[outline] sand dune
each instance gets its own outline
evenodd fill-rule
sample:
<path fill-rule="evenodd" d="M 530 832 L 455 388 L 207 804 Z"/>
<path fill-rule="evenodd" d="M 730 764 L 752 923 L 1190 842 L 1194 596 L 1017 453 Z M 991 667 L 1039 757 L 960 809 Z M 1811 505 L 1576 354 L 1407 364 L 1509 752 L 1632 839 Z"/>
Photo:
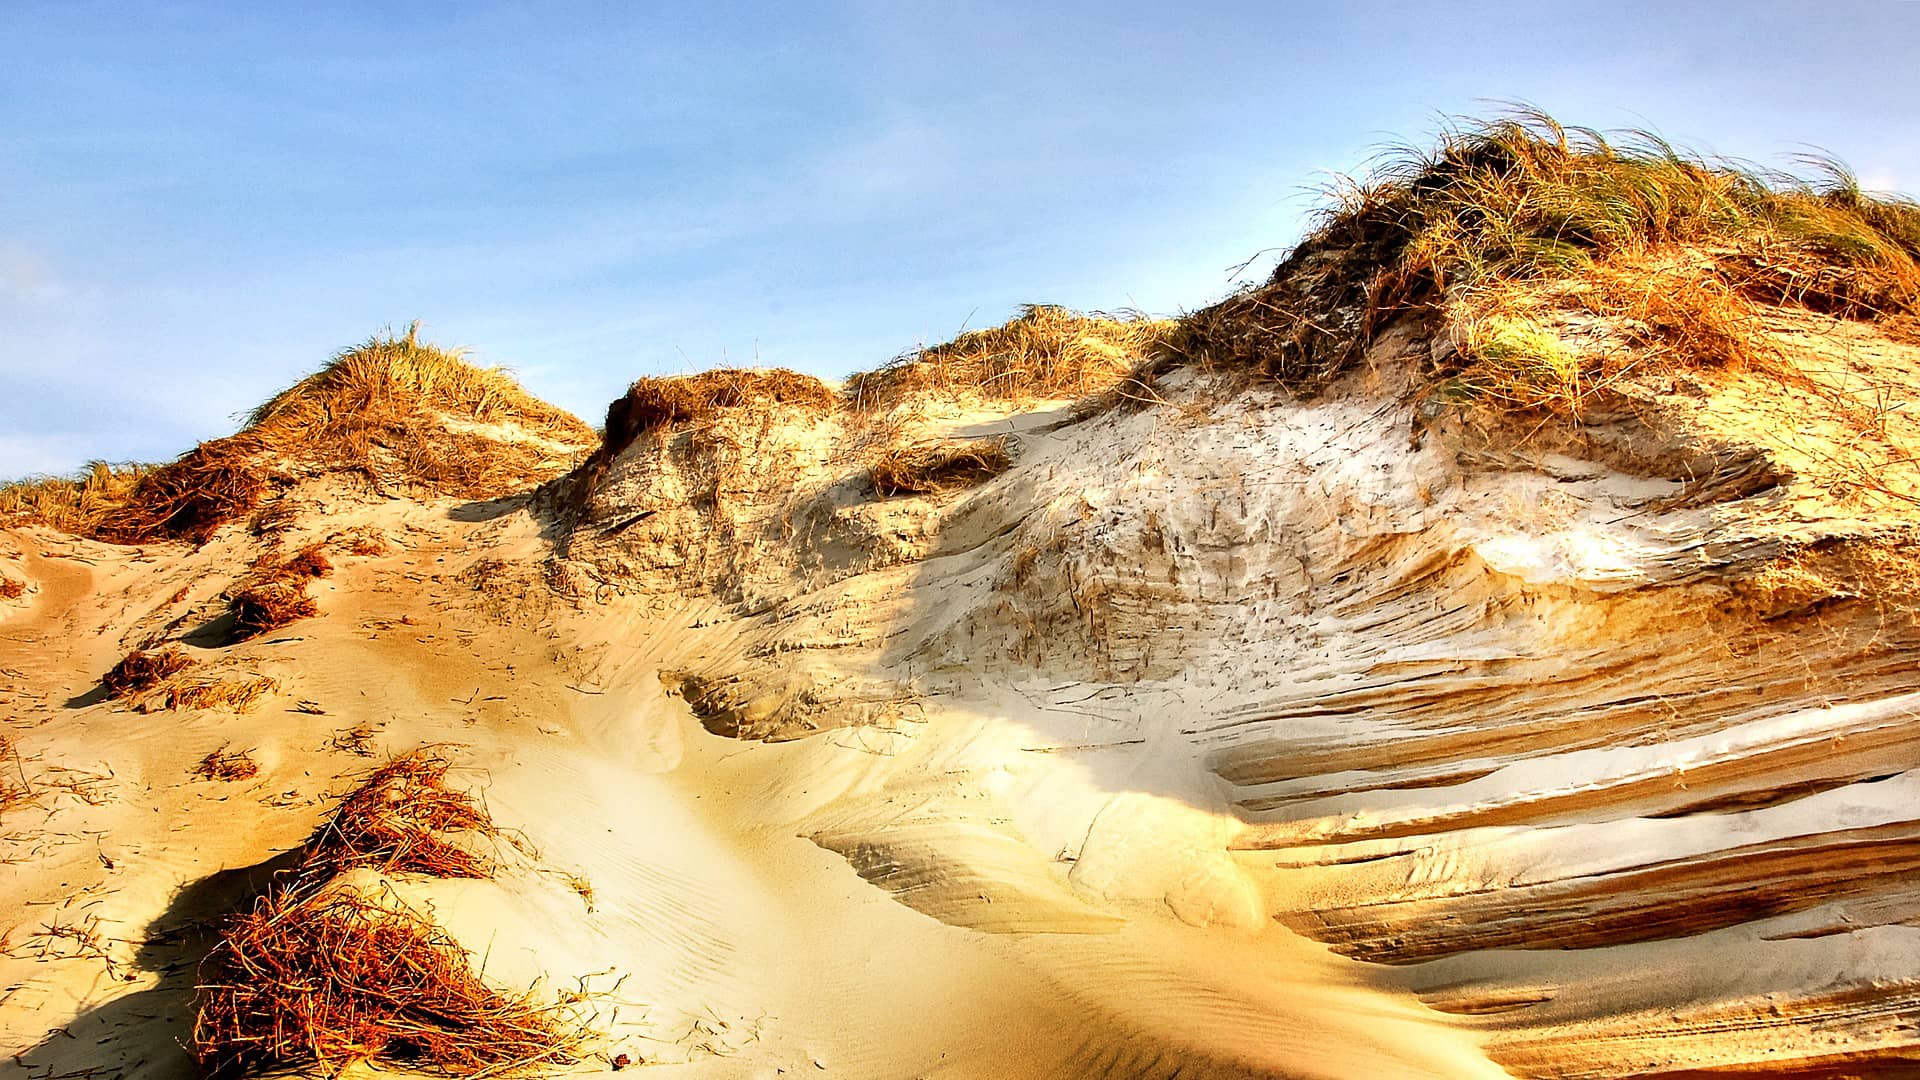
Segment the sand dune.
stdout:
<path fill-rule="evenodd" d="M 1457 346 L 1415 317 L 1385 327 L 1312 387 L 1226 365 L 1087 352 L 1111 394 L 1077 401 L 898 367 L 847 395 L 793 373 L 724 373 L 636 383 L 597 444 L 529 398 L 511 407 L 551 421 L 544 436 L 477 406 L 381 398 L 402 420 L 350 439 L 353 453 L 285 457 L 235 505 L 146 517 L 136 545 L 107 517 L 0 531 L 0 569 L 21 587 L 0 603 L 0 701 L 7 713 L 0 1025 L 30 1080 L 194 1075 L 194 992 L 232 919 L 266 896 L 350 894 L 444 935 L 488 988 L 587 1033 L 547 1056 L 477 1069 L 718 1077 L 1824 1077 L 1913 1075 L 1920 1067 L 1920 699 L 1915 467 L 1920 391 L 1920 349 L 1889 323 L 1773 302 L 1753 307 L 1754 361 L 1615 371 L 1601 405 L 1519 410 L 1433 382 L 1434 357 Z M 485 865 L 470 874 L 371 860 L 315 869 L 316 835 L 378 765 L 427 747 L 491 823 L 429 833 Z M 1599 357 L 1649 347 L 1646 323 L 1560 310 L 1550 331 Z M 488 496 L 446 462 L 485 459 L 489 439 L 514 444 L 512 482 Z M 191 662 L 117 696 L 102 678 L 138 649 Z M 1042 310 L 992 333 L 1005 341 L 1082 324 Z M 460 374 L 408 342 L 383 344 L 436 379 Z M 235 611 L 250 590 L 286 608 L 252 629 Z M 434 1066 L 376 1046 L 360 1071 Z M 271 455 L 268 436 L 244 430 L 232 445 Z M 1317 345 L 1269 344 L 1282 367 Z M 986 364 L 957 345 L 939 363 Z"/>

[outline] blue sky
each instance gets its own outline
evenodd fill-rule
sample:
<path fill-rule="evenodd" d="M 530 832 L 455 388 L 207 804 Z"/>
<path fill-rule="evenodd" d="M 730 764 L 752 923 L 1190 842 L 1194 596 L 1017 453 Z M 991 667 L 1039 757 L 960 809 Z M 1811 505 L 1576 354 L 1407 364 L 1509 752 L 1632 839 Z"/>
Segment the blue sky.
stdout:
<path fill-rule="evenodd" d="M 1172 313 L 1226 292 L 1236 263 L 1295 240 L 1326 171 L 1356 168 L 1383 139 L 1422 137 L 1443 113 L 1484 111 L 1487 100 L 1530 100 L 1574 124 L 1648 126 L 1701 149 L 1776 163 L 1813 143 L 1842 156 L 1876 188 L 1920 186 L 1920 4 L 1133 4 L 523 4 L 41 4 L 0 2 L 0 477 L 71 469 L 87 459 L 163 459 L 233 427 L 235 415 L 377 329 L 423 319 L 427 338 L 512 367 L 533 391 L 592 420 L 637 375 L 759 361 L 836 377 L 966 326 L 1000 321 L 1025 300 Z"/>

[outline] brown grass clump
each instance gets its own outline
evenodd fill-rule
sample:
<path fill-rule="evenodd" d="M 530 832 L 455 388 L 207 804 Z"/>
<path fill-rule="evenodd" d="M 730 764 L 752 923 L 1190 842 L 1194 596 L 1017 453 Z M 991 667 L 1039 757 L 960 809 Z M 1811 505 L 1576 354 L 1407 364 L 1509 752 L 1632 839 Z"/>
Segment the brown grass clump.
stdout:
<path fill-rule="evenodd" d="M 965 332 L 950 342 L 907 352 L 875 371 L 857 374 L 847 381 L 846 395 L 857 409 L 885 408 L 916 392 L 929 391 L 947 395 L 973 394 L 993 400 L 1014 401 L 1042 398 L 1078 398 L 1112 386 L 1157 349 L 1175 324 L 1129 314 L 1081 313 L 1053 305 L 1027 305 L 1016 317 L 997 327 Z"/>
<path fill-rule="evenodd" d="M 178 645 L 155 652 L 136 650 L 131 652 L 102 677 L 101 682 L 111 697 L 121 698 L 150 689 L 179 672 L 193 665 L 194 661 Z"/>
<path fill-rule="evenodd" d="M 412 486 L 434 493 L 474 498 L 492 497 L 565 472 L 592 441 L 592 430 L 571 415 L 533 398 L 501 371 L 471 366 L 459 353 L 420 343 L 413 329 L 404 337 L 376 338 L 337 355 L 324 367 L 253 411 L 245 428 L 231 436 L 206 442 L 167 465 L 118 469 L 98 464 L 78 480 L 37 481 L 0 490 L 0 516 L 40 522 L 109 542 L 205 541 L 222 525 L 251 514 L 270 496 L 303 476 L 339 471 L 359 476 L 378 489 Z"/>
<path fill-rule="evenodd" d="M 784 369 L 719 369 L 679 376 L 647 377 L 636 380 L 624 395 L 609 405 L 600 455 L 610 460 L 643 434 L 656 429 L 711 420 L 725 411 L 746 406 L 779 406 L 809 415 L 824 415 L 838 406 L 838 396 L 819 379 Z"/>
<path fill-rule="evenodd" d="M 386 873 L 421 873 L 439 877 L 480 878 L 491 876 L 498 866 L 492 857 L 448 840 L 442 834 L 466 834 L 489 842 L 501 836 L 487 812 L 469 794 L 446 788 L 445 779 L 451 763 L 430 747 L 393 760 L 369 776 L 362 786 L 344 798 L 334 813 L 309 839 L 301 872 L 304 877 L 329 876 L 352 868 L 367 867 Z"/>
<path fill-rule="evenodd" d="M 405 1067 L 430 1066 L 457 1077 L 535 1067 L 576 1061 L 586 1033 L 528 996 L 510 997 L 491 989 L 476 974 L 466 951 L 442 930 L 410 909 L 373 903 L 354 891 L 339 889 L 311 892 L 282 888 L 271 893 L 234 922 L 202 967 L 194 1045 L 204 1075 L 218 1078 L 313 1065 L 329 1077 L 361 1062 L 378 1061 Z"/>
<path fill-rule="evenodd" d="M 194 682 L 182 682 L 166 686 L 157 697 L 158 706 L 170 710 L 193 709 L 219 709 L 236 713 L 250 712 L 266 697 L 279 689 L 278 681 L 265 675 L 240 679 L 222 679 Z M 150 711 L 155 699 L 140 705 L 141 711 Z"/>
<path fill-rule="evenodd" d="M 1851 318 L 1886 319 L 1912 315 L 1920 305 L 1920 207 L 1903 199 L 1865 195 L 1841 165 L 1815 161 L 1816 180 L 1807 180 L 1690 154 L 1646 132 L 1613 139 L 1591 130 L 1564 127 L 1540 112 L 1520 110 L 1507 117 L 1448 129 L 1433 150 L 1397 149 L 1384 155 L 1370 179 L 1346 185 L 1307 238 L 1283 259 L 1267 282 L 1184 318 L 1167 340 L 1171 353 L 1190 361 L 1258 371 L 1309 393 L 1354 366 L 1387 323 L 1409 316 L 1449 325 L 1468 384 L 1527 406 L 1569 411 L 1629 365 L 1717 365 L 1767 360 L 1752 303 L 1790 304 Z M 1636 356 L 1604 358 L 1599 350 L 1568 356 L 1549 347 L 1566 312 L 1596 313 L 1640 347 Z"/>
<path fill-rule="evenodd" d="M 317 543 L 282 561 L 262 560 L 255 565 L 251 583 L 234 595 L 231 601 L 234 623 L 230 641 L 245 641 L 318 614 L 317 605 L 307 591 L 308 582 L 330 575 L 333 567 Z"/>
<path fill-rule="evenodd" d="M 8 577 L 0 576 L 0 599 L 16 599 L 24 595 L 26 588 L 25 582 Z"/>
<path fill-rule="evenodd" d="M 77 535 L 94 536 L 106 520 L 124 507 L 131 491 L 152 467 L 135 464 L 113 464 L 95 460 L 73 477 L 40 477 L 0 486 L 0 525 L 39 524 Z"/>
<path fill-rule="evenodd" d="M 192 770 L 193 774 L 204 779 L 232 782 L 251 778 L 259 774 L 259 767 L 247 751 L 229 752 L 223 747 L 209 753 Z"/>
<path fill-rule="evenodd" d="M 236 642 L 248 640 L 318 614 L 317 603 L 306 593 L 303 585 L 285 581 L 272 581 L 244 589 L 232 598 L 234 621 L 231 641 Z"/>
<path fill-rule="evenodd" d="M 333 569 L 331 562 L 325 557 L 322 544 L 314 544 L 305 548 L 281 563 L 271 571 L 271 576 L 278 579 L 317 579 L 329 576 Z"/>
<path fill-rule="evenodd" d="M 1010 468 L 1012 462 L 1003 439 L 987 438 L 888 449 L 870 468 L 870 477 L 876 491 L 883 497 L 940 493 L 979 485 Z"/>

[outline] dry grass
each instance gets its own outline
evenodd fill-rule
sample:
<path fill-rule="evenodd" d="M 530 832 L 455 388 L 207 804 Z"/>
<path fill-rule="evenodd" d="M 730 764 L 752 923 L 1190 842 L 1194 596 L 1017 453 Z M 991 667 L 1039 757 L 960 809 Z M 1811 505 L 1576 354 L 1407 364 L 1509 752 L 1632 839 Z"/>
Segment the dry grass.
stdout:
<path fill-rule="evenodd" d="M 577 1061 L 592 1032 L 562 1005 L 502 994 L 483 983 L 464 947 L 416 910 L 339 883 L 340 874 L 356 869 L 453 877 L 487 877 L 495 863 L 449 841 L 447 835 L 500 836 L 486 813 L 471 797 L 444 787 L 448 763 L 433 747 L 390 761 L 344 799 L 328 822 L 308 838 L 299 870 L 229 924 L 222 940 L 202 965 L 194 1043 L 203 1073 L 214 1078 L 311 1067 L 328 1076 L 368 1061 L 459 1076 L 506 1074 Z"/>
<path fill-rule="evenodd" d="M 0 525 L 40 524 L 71 534 L 93 536 L 127 504 L 130 493 L 152 467 L 134 464 L 112 464 L 95 460 L 73 477 L 41 477 L 0 486 Z"/>
<path fill-rule="evenodd" d="M 318 614 L 317 604 L 305 591 L 304 585 L 286 581 L 273 581 L 243 589 L 232 598 L 233 625 L 232 642 L 246 641 Z"/>
<path fill-rule="evenodd" d="M 970 394 L 999 401 L 1076 398 L 1102 390 L 1123 379 L 1159 345 L 1175 324 L 1132 315 L 1084 314 L 1053 305 L 1028 305 L 1017 316 L 1000 326 L 963 333 L 951 342 L 910 351 L 877 370 L 854 375 L 847 382 L 846 396 L 857 409 L 884 409 L 919 391 L 950 397 Z"/>
<path fill-rule="evenodd" d="M 1835 162 L 1814 162 L 1816 179 L 1807 180 L 1689 154 L 1644 131 L 1613 139 L 1524 109 L 1499 120 L 1465 123 L 1444 133 L 1433 149 L 1400 148 L 1384 154 L 1369 180 L 1344 185 L 1309 236 L 1283 260 L 1266 283 L 1187 317 L 1167 340 L 1172 353 L 1186 360 L 1260 372 L 1309 393 L 1354 366 L 1387 323 L 1411 316 L 1450 324 L 1468 384 L 1526 406 L 1572 409 L 1627 365 L 1717 365 L 1765 360 L 1765 343 L 1754 328 L 1752 303 L 1792 304 L 1851 318 L 1911 317 L 1920 301 L 1920 208 L 1905 200 L 1868 196 Z M 1599 315 L 1641 347 L 1630 358 L 1559 354 L 1547 346 L 1561 311 Z"/>
<path fill-rule="evenodd" d="M 884 497 L 942 493 L 979 485 L 1010 468 L 1012 463 L 1004 441 L 996 438 L 944 442 L 928 445 L 888 448 L 870 468 L 870 478 L 876 491 Z"/>
<path fill-rule="evenodd" d="M 310 892 L 282 887 L 235 920 L 202 967 L 193 1046 L 205 1076 L 226 1077 L 310 1066 L 329 1077 L 361 1062 L 376 1061 L 402 1067 L 431 1067 L 456 1077 L 498 1073 L 576 1061 L 587 1033 L 556 1009 L 537 1004 L 530 996 L 508 997 L 487 986 L 473 969 L 468 953 L 446 933 L 410 909 L 373 903 L 358 893 L 339 889 Z"/>
<path fill-rule="evenodd" d="M 150 702 L 169 710 L 196 709 L 216 709 L 236 713 L 249 712 L 258 707 L 261 701 L 279 689 L 278 681 L 265 675 L 243 678 L 177 682 L 165 686 Z M 148 711 L 153 704 L 142 704 L 141 711 Z"/>
<path fill-rule="evenodd" d="M 98 463 L 76 480 L 37 480 L 0 489 L 0 519 L 37 522 L 109 542 L 206 541 L 220 526 L 251 514 L 277 490 L 302 476 L 335 471 L 358 475 L 381 491 L 397 485 L 471 498 L 494 497 L 563 472 L 572 465 L 571 449 L 589 446 L 594 434 L 578 419 L 530 396 L 501 371 L 471 366 L 458 353 L 419 343 L 412 329 L 405 337 L 376 338 L 336 355 L 327 365 L 253 411 L 245 428 L 231 436 L 206 442 L 166 465 L 113 468 Z M 525 438 L 498 438 L 474 428 L 509 423 Z"/>
<path fill-rule="evenodd" d="M 336 732 L 324 748 L 350 753 L 356 756 L 370 758 L 376 755 L 375 745 L 376 729 L 364 722 L 353 727 Z"/>
<path fill-rule="evenodd" d="M 255 565 L 248 584 L 232 597 L 231 604 L 234 621 L 230 642 L 245 641 L 318 614 L 317 605 L 307 591 L 309 582 L 330 575 L 333 567 L 317 543 L 284 560 L 263 559 Z"/>
<path fill-rule="evenodd" d="M 8 577 L 0 576 L 0 599 L 17 599 L 26 593 L 26 585 L 24 581 L 19 580 Z"/>
<path fill-rule="evenodd" d="M 399 757 L 372 773 L 360 787 L 344 798 L 330 819 L 309 838 L 301 871 L 302 877 L 330 876 L 349 869 L 367 867 L 386 873 L 422 873 L 438 877 L 487 878 L 497 869 L 497 861 L 474 845 L 455 843 L 443 834 L 462 834 L 474 840 L 492 842 L 502 836 L 483 807 L 467 793 L 449 789 L 444 782 L 451 763 L 432 747 Z"/>
<path fill-rule="evenodd" d="M 36 798 L 36 792 L 26 774 L 24 762 L 11 736 L 0 735 L 0 816 L 20 807 L 29 804 Z"/>
<path fill-rule="evenodd" d="M 840 402 L 834 391 L 817 378 L 783 369 L 717 369 L 689 375 L 641 378 L 633 383 L 625 394 L 609 405 L 600 454 L 610 460 L 642 435 L 653 430 L 709 421 L 726 411 L 748 406 L 778 406 L 807 415 L 826 415 Z"/>
<path fill-rule="evenodd" d="M 329 535 L 326 544 L 350 555 L 367 557 L 387 554 L 391 549 L 384 535 L 376 528 L 368 526 L 358 526 Z"/>
<path fill-rule="evenodd" d="M 709 423 L 728 411 L 752 407 L 770 416 L 775 409 L 804 418 L 817 418 L 833 412 L 841 402 L 837 394 L 819 379 L 784 369 L 717 369 L 688 375 L 644 377 L 632 383 L 626 393 L 609 404 L 600 446 L 573 479 L 574 499 L 585 499 L 595 488 L 615 459 L 644 434 Z"/>
<path fill-rule="evenodd" d="M 114 666 L 100 681 L 110 697 L 122 698 L 151 689 L 165 680 L 192 666 L 195 662 L 177 645 L 155 652 L 136 650 L 130 653 Z"/>
<path fill-rule="evenodd" d="M 223 747 L 209 753 L 192 770 L 193 774 L 204 779 L 231 782 L 253 778 L 259 774 L 260 768 L 247 751 L 229 752 Z"/>

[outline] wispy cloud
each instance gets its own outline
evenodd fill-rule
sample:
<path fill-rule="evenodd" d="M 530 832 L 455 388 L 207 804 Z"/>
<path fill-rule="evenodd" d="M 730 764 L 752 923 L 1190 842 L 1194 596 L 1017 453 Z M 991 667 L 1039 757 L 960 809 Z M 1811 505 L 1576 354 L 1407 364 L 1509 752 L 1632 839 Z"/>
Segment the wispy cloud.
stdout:
<path fill-rule="evenodd" d="M 24 245 L 0 241 L 0 299 L 37 305 L 53 304 L 68 297 L 68 288 L 54 273 L 52 268 L 45 259 Z"/>

